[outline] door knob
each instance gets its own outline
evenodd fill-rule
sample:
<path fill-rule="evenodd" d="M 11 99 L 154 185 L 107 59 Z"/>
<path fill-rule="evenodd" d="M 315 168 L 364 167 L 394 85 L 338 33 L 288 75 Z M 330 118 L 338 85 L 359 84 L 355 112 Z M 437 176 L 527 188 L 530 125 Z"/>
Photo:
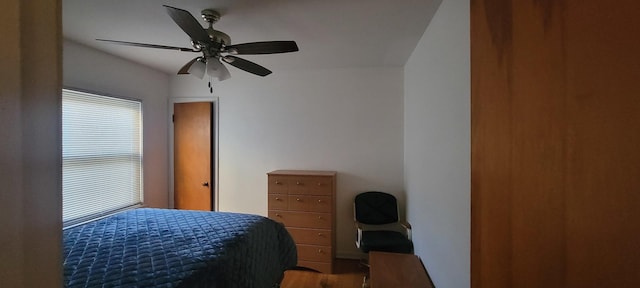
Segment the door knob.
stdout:
<path fill-rule="evenodd" d="M 209 187 L 209 183 L 208 182 L 204 182 L 203 184 L 202 182 L 202 186 Z"/>

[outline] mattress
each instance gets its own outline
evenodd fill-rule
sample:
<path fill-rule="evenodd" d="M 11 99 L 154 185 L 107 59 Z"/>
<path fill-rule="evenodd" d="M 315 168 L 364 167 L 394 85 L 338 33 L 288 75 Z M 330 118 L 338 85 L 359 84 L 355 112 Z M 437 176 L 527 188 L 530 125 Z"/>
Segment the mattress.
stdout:
<path fill-rule="evenodd" d="M 64 230 L 63 234 L 64 282 L 65 287 L 260 287 L 272 287 L 281 279 L 284 270 L 296 265 L 297 258 L 295 244 L 283 225 L 261 216 L 235 213 L 211 212 L 142 208 L 119 213 L 106 218 Z"/>

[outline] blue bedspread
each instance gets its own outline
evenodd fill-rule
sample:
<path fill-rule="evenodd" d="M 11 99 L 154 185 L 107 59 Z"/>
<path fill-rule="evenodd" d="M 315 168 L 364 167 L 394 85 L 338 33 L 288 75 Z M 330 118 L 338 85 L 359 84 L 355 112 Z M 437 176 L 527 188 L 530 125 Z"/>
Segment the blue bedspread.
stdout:
<path fill-rule="evenodd" d="M 268 288 L 277 283 L 284 270 L 296 265 L 296 249 L 293 240 L 281 224 L 260 216 L 234 213 L 210 212 L 142 208 L 119 213 L 110 217 L 68 229 L 64 231 L 64 287 L 247 287 Z"/>

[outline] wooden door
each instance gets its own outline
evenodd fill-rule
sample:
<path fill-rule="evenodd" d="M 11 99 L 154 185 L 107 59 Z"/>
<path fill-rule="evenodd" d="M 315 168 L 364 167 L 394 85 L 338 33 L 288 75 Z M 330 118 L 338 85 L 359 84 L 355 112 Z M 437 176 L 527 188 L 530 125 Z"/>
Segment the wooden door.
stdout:
<path fill-rule="evenodd" d="M 640 120 L 640 1 L 626 0 L 609 2 L 598 0 L 473 0 L 471 5 L 472 141 L 472 240 L 472 287 L 640 287 Z"/>
<path fill-rule="evenodd" d="M 213 106 L 211 102 L 194 102 L 190 103 L 174 103 L 174 207 L 178 209 L 199 210 L 211 211 L 213 206 L 212 199 L 213 184 L 212 161 L 212 134 L 212 120 Z"/>

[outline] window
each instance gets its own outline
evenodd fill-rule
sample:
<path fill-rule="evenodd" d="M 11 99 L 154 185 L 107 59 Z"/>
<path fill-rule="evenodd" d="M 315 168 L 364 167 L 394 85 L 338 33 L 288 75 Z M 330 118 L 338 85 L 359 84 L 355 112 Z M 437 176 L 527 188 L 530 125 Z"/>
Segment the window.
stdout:
<path fill-rule="evenodd" d="M 142 119 L 141 102 L 64 89 L 63 88 L 62 99 L 63 201 L 63 221 L 66 226 L 109 214 L 121 209 L 142 204 Z"/>

